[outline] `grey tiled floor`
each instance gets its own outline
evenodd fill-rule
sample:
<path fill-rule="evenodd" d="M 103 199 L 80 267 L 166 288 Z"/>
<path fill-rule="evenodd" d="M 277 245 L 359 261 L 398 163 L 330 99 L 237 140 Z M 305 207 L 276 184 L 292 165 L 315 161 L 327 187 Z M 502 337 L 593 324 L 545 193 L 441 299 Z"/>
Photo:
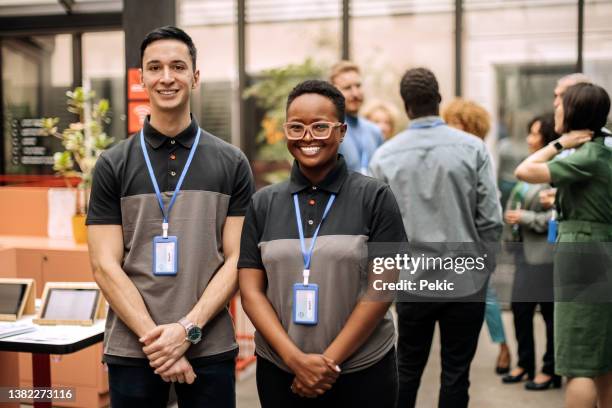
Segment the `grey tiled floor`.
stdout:
<path fill-rule="evenodd" d="M 486 327 L 483 325 L 476 355 L 472 365 L 471 372 L 470 407 L 475 408 L 559 408 L 563 407 L 563 390 L 550 390 L 543 392 L 529 392 L 524 390 L 522 384 L 503 385 L 493 370 L 498 351 L 498 347 L 490 341 Z M 430 408 L 437 406 L 437 396 L 439 385 L 440 366 L 439 351 L 439 339 L 436 334 L 419 393 L 417 407 Z M 254 372 L 242 376 L 237 385 L 237 408 L 259 408 Z M 534 320 L 534 327 L 536 334 L 536 352 L 541 361 L 545 338 L 544 324 L 539 313 Z M 513 363 L 516 363 L 516 345 L 512 322 L 512 316 L 510 312 L 504 312 L 503 317 L 507 336 L 512 353 Z"/>

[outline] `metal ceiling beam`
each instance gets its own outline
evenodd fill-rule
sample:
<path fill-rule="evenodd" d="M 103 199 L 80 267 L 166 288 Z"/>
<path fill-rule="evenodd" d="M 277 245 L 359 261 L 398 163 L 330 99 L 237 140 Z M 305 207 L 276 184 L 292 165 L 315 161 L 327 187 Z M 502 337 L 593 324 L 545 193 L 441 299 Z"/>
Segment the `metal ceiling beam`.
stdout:
<path fill-rule="evenodd" d="M 25 16 L 17 17 L 0 17 L 0 36 L 27 35 L 80 32 L 84 30 L 94 31 L 111 30 L 122 29 L 122 13 L 118 13 L 75 14 L 65 15 Z"/>
<path fill-rule="evenodd" d="M 61 5 L 64 10 L 68 15 L 72 14 L 74 5 L 75 5 L 75 0 L 58 0 L 59 4 Z"/>

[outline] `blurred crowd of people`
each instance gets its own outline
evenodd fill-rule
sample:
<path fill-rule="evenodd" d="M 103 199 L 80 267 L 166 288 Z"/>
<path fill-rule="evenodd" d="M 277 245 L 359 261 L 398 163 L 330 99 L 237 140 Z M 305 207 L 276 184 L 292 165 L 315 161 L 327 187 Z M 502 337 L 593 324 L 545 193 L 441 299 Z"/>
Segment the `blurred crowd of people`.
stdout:
<path fill-rule="evenodd" d="M 610 106 L 608 93 L 583 74 L 577 73 L 559 78 L 550 112 L 535 112 L 524 133 L 529 155 L 519 166 L 511 162 L 511 175 L 499 171 L 497 188 L 504 221 L 503 241 L 514 243 L 515 270 L 511 307 L 519 359 L 513 368 L 496 292 L 491 284 L 486 291 L 485 321 L 492 341 L 500 345 L 495 370 L 505 384 L 525 381 L 525 390 L 539 391 L 561 387 L 563 376 L 567 377 L 566 407 L 612 406 L 612 337 L 610 333 L 612 310 L 609 303 L 591 304 L 555 300 L 553 274 L 558 282 L 568 275 L 581 275 L 581 270 L 569 270 L 560 259 L 555 264 L 552 242 L 610 242 L 612 228 L 610 210 L 611 190 L 608 184 L 612 175 L 610 157 L 612 150 L 612 134 L 606 128 Z M 369 120 L 378 126 L 386 141 L 405 138 L 405 143 L 396 140 L 376 155 L 369 174 L 388 182 L 400 204 L 409 240 L 425 238 L 415 222 L 405 220 L 416 215 L 411 212 L 419 200 L 419 182 L 410 179 L 411 175 L 423 179 L 424 173 L 411 173 L 411 165 L 398 166 L 379 159 L 394 152 L 394 160 L 406 160 L 429 174 L 431 167 L 408 138 L 419 139 L 409 130 L 395 135 L 398 112 L 391 104 L 378 100 L 364 107 L 362 121 Z M 413 344 L 403 352 L 402 346 L 408 336 L 414 339 L 424 328 L 405 321 L 404 315 L 423 313 L 423 304 L 413 307 L 398 304 L 399 320 L 399 360 L 400 406 L 414 406 L 419 379 L 426 359 L 414 367 L 418 352 L 427 354 L 431 338 L 420 341 L 427 346 L 421 350 Z M 484 141 L 491 129 L 490 114 L 476 102 L 459 97 L 444 105 L 441 114 L 433 108 L 424 116 L 441 117 L 445 124 Z M 533 321 L 538 309 L 545 323 L 546 345 L 540 372 L 536 372 L 536 360 Z M 343 66 L 353 69 L 353 89 L 348 89 L 333 81 L 347 100 L 363 102 L 358 66 L 343 61 Z M 445 394 L 458 383 L 443 352 L 443 369 L 440 406 L 462 406 L 462 403 L 446 403 Z M 443 350 L 457 340 L 445 334 L 444 318 L 437 317 L 442 333 Z M 433 205 L 427 210 L 448 222 L 454 218 L 442 209 Z M 402 94 L 411 123 L 420 121 L 423 116 L 411 114 L 406 96 Z M 420 84 L 420 92 L 429 85 L 438 90 L 433 75 Z M 439 185 L 441 199 L 449 200 L 450 191 Z M 437 159 L 452 169 L 452 160 L 446 160 L 443 152 Z M 464 325 L 464 336 L 470 336 L 475 351 L 476 332 L 469 334 Z M 402 199 L 405 189 L 411 189 L 411 198 Z M 358 108 L 353 106 L 348 114 L 357 117 Z M 502 154 L 500 168 L 509 165 Z M 396 181 L 384 176 L 391 172 L 396 174 Z M 404 179 L 397 180 L 398 170 L 404 172 Z M 470 359 L 463 368 L 467 374 Z M 445 384 L 447 377 L 454 382 Z M 411 152 L 396 153 L 403 149 Z M 436 228 L 435 222 L 427 225 Z M 436 128 L 430 124 L 424 128 Z"/>

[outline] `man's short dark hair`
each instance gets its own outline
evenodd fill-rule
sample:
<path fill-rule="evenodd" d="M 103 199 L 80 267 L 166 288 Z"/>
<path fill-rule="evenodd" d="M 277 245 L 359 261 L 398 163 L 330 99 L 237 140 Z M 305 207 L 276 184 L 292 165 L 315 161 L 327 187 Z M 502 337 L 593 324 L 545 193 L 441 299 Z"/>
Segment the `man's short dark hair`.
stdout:
<path fill-rule="evenodd" d="M 408 70 L 403 76 L 400 83 L 400 91 L 404 104 L 407 113 L 410 118 L 416 118 L 424 116 L 439 114 L 439 106 L 441 99 L 437 80 L 433 72 L 426 68 L 419 67 Z"/>
<path fill-rule="evenodd" d="M 317 94 L 326 97 L 335 105 L 338 121 L 344 123 L 345 119 L 345 99 L 341 92 L 334 86 L 328 82 L 320 80 L 307 80 L 296 85 L 290 93 L 287 100 L 286 110 L 288 110 L 292 102 L 298 97 L 305 94 Z"/>
<path fill-rule="evenodd" d="M 540 122 L 540 133 L 542 137 L 542 142 L 544 146 L 557 139 L 561 136 L 555 132 L 554 114 L 551 112 L 534 117 L 528 124 L 527 129 L 528 132 L 531 132 L 531 128 L 535 122 Z"/>
<path fill-rule="evenodd" d="M 563 96 L 563 100 L 562 104 L 564 113 L 563 122 L 563 132 L 568 132 L 574 130 L 578 130 L 589 129 L 596 133 L 601 133 L 601 128 L 605 126 L 610 109 L 610 98 L 606 91 L 600 86 L 590 83 L 579 83 L 572 86 L 568 87 Z"/>
<path fill-rule="evenodd" d="M 190 36 L 185 32 L 179 28 L 174 26 L 163 26 L 153 30 L 147 34 L 141 44 L 140 51 L 141 68 L 142 66 L 143 58 L 145 50 L 150 44 L 156 41 L 169 39 L 173 40 L 177 40 L 184 43 L 188 48 L 192 62 L 193 70 L 195 70 L 196 66 L 197 50 Z"/>

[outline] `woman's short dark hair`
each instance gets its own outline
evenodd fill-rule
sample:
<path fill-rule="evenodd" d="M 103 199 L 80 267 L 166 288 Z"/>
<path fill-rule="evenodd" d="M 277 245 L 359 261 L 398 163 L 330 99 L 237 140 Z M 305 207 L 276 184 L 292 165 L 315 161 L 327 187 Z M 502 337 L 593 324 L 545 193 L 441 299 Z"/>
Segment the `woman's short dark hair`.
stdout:
<path fill-rule="evenodd" d="M 341 92 L 334 86 L 328 82 L 320 80 L 307 80 L 296 85 L 290 93 L 287 100 L 286 109 L 287 111 L 293 101 L 298 97 L 305 94 L 317 94 L 327 98 L 335 105 L 337 117 L 340 122 L 344 123 L 345 119 L 345 99 Z"/>
<path fill-rule="evenodd" d="M 610 109 L 610 98 L 607 92 L 601 87 L 597 85 L 589 83 L 581 83 L 568 87 L 563 96 L 563 132 L 568 132 L 574 130 L 579 130 L 588 129 L 600 134 L 601 128 L 605 126 Z"/>
<path fill-rule="evenodd" d="M 176 40 L 184 43 L 188 48 L 194 71 L 196 67 L 197 50 L 190 36 L 185 32 L 179 28 L 174 26 L 163 26 L 153 30 L 147 34 L 141 44 L 140 53 L 141 67 L 145 50 L 150 44 L 156 41 L 169 39 Z"/>
<path fill-rule="evenodd" d="M 543 138 L 542 142 L 544 146 L 557 139 L 561 136 L 555 132 L 554 114 L 551 112 L 534 117 L 528 124 L 527 129 L 528 132 L 531 132 L 531 128 L 535 122 L 540 122 L 540 130 L 539 132 Z"/>
<path fill-rule="evenodd" d="M 439 106 L 441 99 L 437 80 L 433 72 L 426 68 L 414 68 L 407 71 L 403 76 L 400 83 L 400 93 L 404 103 L 406 111 L 412 119 L 414 118 L 431 115 L 437 115 L 439 112 Z"/>

